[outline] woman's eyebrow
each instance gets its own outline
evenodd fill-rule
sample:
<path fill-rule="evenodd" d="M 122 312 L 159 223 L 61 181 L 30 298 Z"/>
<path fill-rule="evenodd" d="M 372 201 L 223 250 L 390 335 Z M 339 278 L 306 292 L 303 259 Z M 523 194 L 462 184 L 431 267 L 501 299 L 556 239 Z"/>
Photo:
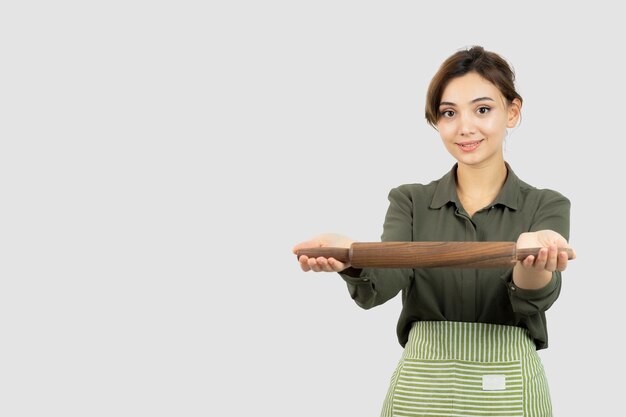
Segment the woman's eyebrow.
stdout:
<path fill-rule="evenodd" d="M 485 96 L 486 97 L 482 97 L 476 98 L 470 101 L 470 105 L 471 104 L 482 101 L 494 101 L 495 103 L 495 100 L 489 97 Z M 447 102 L 443 101 L 445 102 L 441 102 L 439 106 L 452 106 L 456 105 L 455 103 L 451 102 Z"/>
<path fill-rule="evenodd" d="M 481 101 L 494 101 L 495 103 L 495 100 L 489 97 L 485 96 L 486 97 L 480 97 L 472 100 L 470 103 L 475 103 Z"/>

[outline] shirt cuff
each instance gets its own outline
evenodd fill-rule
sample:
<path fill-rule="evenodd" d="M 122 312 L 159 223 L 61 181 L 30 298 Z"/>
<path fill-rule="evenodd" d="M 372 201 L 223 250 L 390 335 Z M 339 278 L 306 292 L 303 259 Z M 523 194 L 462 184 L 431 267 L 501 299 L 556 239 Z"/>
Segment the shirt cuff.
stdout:
<path fill-rule="evenodd" d="M 347 283 L 355 285 L 369 283 L 370 279 L 366 275 L 365 270 L 351 267 L 349 267 L 338 273 Z"/>
<path fill-rule="evenodd" d="M 510 295 L 514 296 L 520 299 L 527 300 L 536 300 L 545 298 L 555 291 L 557 287 L 558 283 L 558 279 L 556 279 L 554 271 L 551 278 L 551 280 L 544 287 L 537 289 L 524 289 L 516 286 L 512 279 L 507 283 Z"/>

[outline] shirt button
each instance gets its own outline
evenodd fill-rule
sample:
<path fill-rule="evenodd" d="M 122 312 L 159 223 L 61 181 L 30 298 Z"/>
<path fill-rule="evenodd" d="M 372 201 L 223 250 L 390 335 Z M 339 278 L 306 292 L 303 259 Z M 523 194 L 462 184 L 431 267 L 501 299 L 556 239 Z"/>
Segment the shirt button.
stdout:
<path fill-rule="evenodd" d="M 512 286 L 509 288 L 513 291 L 514 291 L 517 289 L 513 286 Z"/>

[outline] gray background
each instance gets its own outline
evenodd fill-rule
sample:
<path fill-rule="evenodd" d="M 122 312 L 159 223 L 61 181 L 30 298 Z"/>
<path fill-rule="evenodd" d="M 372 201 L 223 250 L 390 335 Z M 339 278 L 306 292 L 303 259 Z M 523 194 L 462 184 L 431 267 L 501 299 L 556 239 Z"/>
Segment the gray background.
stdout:
<path fill-rule="evenodd" d="M 548 311 L 550 348 L 540 353 L 548 374 L 556 416 L 613 414 L 621 406 L 623 361 L 619 340 L 624 286 L 620 260 L 624 142 L 622 15 L 606 0 L 578 6 L 568 2 L 425 2 L 317 1 L 131 2 L 6 2 L 0 9 L 0 416 L 169 416 L 318 415 L 377 416 L 401 350 L 394 336 L 400 298 L 366 312 L 354 305 L 338 275 L 302 273 L 290 251 L 294 244 L 323 232 L 338 232 L 362 241 L 379 240 L 389 189 L 402 183 L 431 181 L 448 171 L 453 161 L 423 117 L 425 89 L 441 61 L 460 48 L 477 43 L 504 56 L 515 68 L 524 103 L 522 124 L 508 136 L 505 156 L 520 177 L 534 186 L 559 190 L 572 200 L 571 240 L 579 255 L 566 272 L 560 300 Z"/>

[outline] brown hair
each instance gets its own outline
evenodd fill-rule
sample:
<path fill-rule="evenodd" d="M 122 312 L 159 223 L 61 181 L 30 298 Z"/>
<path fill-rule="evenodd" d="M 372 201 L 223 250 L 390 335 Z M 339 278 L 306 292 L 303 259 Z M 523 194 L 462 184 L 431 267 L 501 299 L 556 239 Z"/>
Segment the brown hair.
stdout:
<path fill-rule="evenodd" d="M 475 72 L 497 87 L 509 104 L 516 98 L 522 103 L 522 98 L 515 89 L 515 75 L 513 70 L 503 58 L 494 52 L 485 51 L 482 46 L 474 46 L 468 49 L 458 51 L 443 62 L 435 75 L 432 79 L 428 88 L 425 113 L 426 120 L 431 126 L 436 127 L 440 114 L 439 107 L 444 90 L 451 80 L 471 72 Z"/>

